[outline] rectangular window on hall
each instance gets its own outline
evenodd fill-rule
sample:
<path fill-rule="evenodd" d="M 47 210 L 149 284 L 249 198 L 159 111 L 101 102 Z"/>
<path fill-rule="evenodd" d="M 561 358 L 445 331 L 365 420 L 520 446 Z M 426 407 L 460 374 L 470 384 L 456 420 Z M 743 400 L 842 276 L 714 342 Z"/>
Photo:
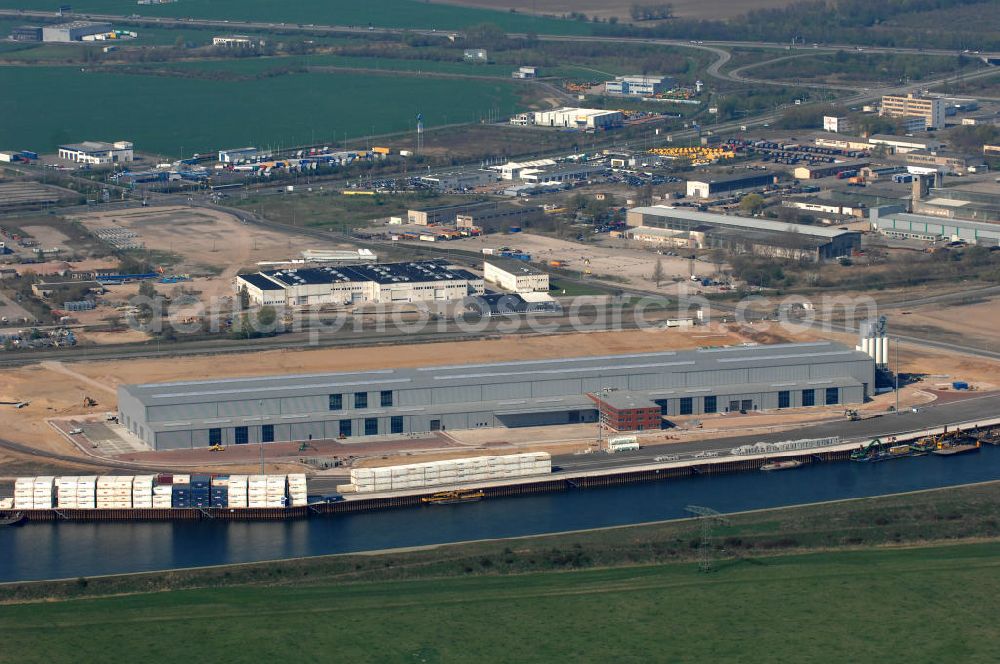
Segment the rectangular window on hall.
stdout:
<path fill-rule="evenodd" d="M 261 438 L 262 442 L 267 443 L 274 442 L 274 425 L 267 424 L 262 426 L 261 433 Z"/>
<path fill-rule="evenodd" d="M 332 411 L 342 410 L 343 406 L 343 395 L 339 393 L 335 394 L 329 394 L 329 410 Z"/>
<path fill-rule="evenodd" d="M 705 396 L 704 399 L 704 413 L 717 413 L 717 396 Z"/>
<path fill-rule="evenodd" d="M 368 407 L 368 396 L 366 392 L 354 393 L 354 409 L 364 409 Z"/>
<path fill-rule="evenodd" d="M 790 391 L 779 391 L 778 396 L 778 408 L 790 408 Z"/>
<path fill-rule="evenodd" d="M 690 397 L 682 397 L 679 402 L 679 415 L 688 415 L 692 414 L 693 410 L 693 399 Z"/>
<path fill-rule="evenodd" d="M 348 419 L 339 421 L 339 432 L 340 436 L 345 437 L 350 437 L 352 434 L 352 421 Z"/>
<path fill-rule="evenodd" d="M 802 391 L 802 406 L 807 407 L 811 406 L 815 406 L 815 389 L 806 389 Z"/>
<path fill-rule="evenodd" d="M 386 390 L 380 392 L 380 403 L 381 407 L 389 407 L 393 406 L 393 394 L 391 390 Z"/>
<path fill-rule="evenodd" d="M 825 401 L 826 405 L 835 405 L 839 403 L 839 388 L 827 388 Z"/>
<path fill-rule="evenodd" d="M 378 418 L 366 418 L 364 424 L 365 431 L 365 435 L 377 435 L 378 431 Z"/>
<path fill-rule="evenodd" d="M 222 439 L 221 428 L 210 428 L 209 431 L 209 445 L 221 445 Z"/>
<path fill-rule="evenodd" d="M 390 425 L 391 433 L 396 434 L 404 432 L 404 423 L 403 416 L 393 416 L 390 420 Z"/>
<path fill-rule="evenodd" d="M 238 445 L 247 444 L 249 441 L 248 431 L 248 427 L 244 426 L 235 427 L 234 434 L 234 442 Z"/>

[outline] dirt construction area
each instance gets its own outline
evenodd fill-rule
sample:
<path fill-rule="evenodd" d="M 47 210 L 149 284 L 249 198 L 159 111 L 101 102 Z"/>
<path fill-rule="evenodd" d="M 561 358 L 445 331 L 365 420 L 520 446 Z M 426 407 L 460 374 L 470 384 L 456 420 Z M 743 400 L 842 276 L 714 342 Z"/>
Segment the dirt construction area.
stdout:
<path fill-rule="evenodd" d="M 713 264 L 676 257 L 664 256 L 639 248 L 626 240 L 603 239 L 599 244 L 587 244 L 527 233 L 505 235 L 497 234 L 451 241 L 447 246 L 476 251 L 486 248 L 498 251 L 502 246 L 531 254 L 533 262 L 547 264 L 551 261 L 560 261 L 568 271 L 584 275 L 590 274 L 596 279 L 620 286 L 628 286 L 668 294 L 676 291 L 675 277 L 684 282 L 689 281 L 692 271 L 698 276 L 710 277 L 716 272 Z M 662 264 L 664 278 L 658 289 L 652 278 L 658 258 Z"/>
<path fill-rule="evenodd" d="M 202 302 L 214 297 L 232 295 L 232 280 L 241 269 L 255 267 L 259 261 L 284 261 L 299 258 L 304 249 L 349 249 L 353 247 L 318 240 L 304 236 L 274 232 L 244 223 L 229 213 L 203 208 L 191 208 L 180 206 L 139 208 L 81 215 L 74 218 L 93 232 L 102 229 L 120 229 L 137 234 L 131 239 L 149 250 L 164 253 L 177 262 L 164 268 L 167 274 L 190 275 L 193 279 L 184 285 L 201 293 Z"/>
<path fill-rule="evenodd" d="M 902 333 L 919 333 L 923 336 L 930 334 L 936 339 L 974 345 L 991 350 L 1000 349 L 1000 299 L 994 298 L 974 303 L 943 307 L 938 304 L 916 307 L 893 316 L 893 328 Z"/>
<path fill-rule="evenodd" d="M 771 342 L 817 339 L 816 335 L 803 332 L 760 331 L 756 328 L 706 326 L 685 330 L 631 331 L 518 337 L 514 347 L 508 339 L 409 345 L 369 349 L 280 350 L 226 355 L 68 363 L 48 362 L 2 371 L 0 402 L 30 402 L 26 408 L 0 404 L 0 439 L 50 453 L 82 458 L 98 454 L 121 461 L 150 464 L 157 469 L 225 466 L 227 470 L 249 469 L 246 450 L 213 454 L 203 450 L 157 454 L 142 453 L 133 446 L 109 445 L 96 451 L 64 434 L 76 426 L 94 429 L 108 439 L 103 413 L 116 411 L 116 389 L 121 384 L 264 375 L 349 371 L 454 364 L 459 357 L 472 363 L 592 355 L 603 355 L 741 344 L 766 338 Z M 535 429 L 498 429 L 447 432 L 447 439 L 403 438 L 361 440 L 356 442 L 316 441 L 309 449 L 299 450 L 297 444 L 266 447 L 268 460 L 274 469 L 298 463 L 301 458 L 329 455 L 379 459 L 404 458 L 411 454 L 461 456 L 505 447 L 566 452 L 588 447 L 596 435 L 592 425 Z M 904 345 L 900 354 L 901 370 L 924 375 L 923 381 L 908 388 L 901 403 L 923 403 L 936 397 L 929 389 L 953 380 L 967 380 L 979 390 L 995 389 L 1000 363 Z M 765 412 L 744 418 L 722 417 L 708 418 L 684 436 L 713 435 L 723 431 L 773 431 L 776 426 L 794 425 L 838 416 L 838 412 L 823 409 L 777 416 Z M 0 475 L 15 474 L 40 462 L 49 473 L 75 468 L 69 460 L 44 459 L 0 446 Z M 886 394 L 865 406 L 865 410 L 885 410 L 887 403 Z M 854 343 L 849 334 L 835 337 L 835 341 Z M 97 405 L 85 405 L 89 396 Z M 676 434 L 657 432 L 654 437 Z"/>

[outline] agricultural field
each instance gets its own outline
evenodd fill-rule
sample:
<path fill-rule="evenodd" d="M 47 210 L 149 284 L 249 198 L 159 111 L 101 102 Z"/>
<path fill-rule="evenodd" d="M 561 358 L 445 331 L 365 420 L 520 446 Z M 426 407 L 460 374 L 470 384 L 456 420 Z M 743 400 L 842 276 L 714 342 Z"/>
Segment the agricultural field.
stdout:
<path fill-rule="evenodd" d="M 796 54 L 773 62 L 746 69 L 744 73 L 747 77 L 763 79 L 812 81 L 817 80 L 832 83 L 917 81 L 960 72 L 971 72 L 985 65 L 980 61 L 968 58 L 938 56 L 870 54 L 846 51 L 841 52 L 809 55 Z"/>
<path fill-rule="evenodd" d="M 343 73 L 299 73 L 242 80 L 217 80 L 98 71 L 67 67 L 1 67 L 0 85 L 6 89 L 35 90 L 28 105 L 45 112 L 28 113 L 24 96 L 8 96 L 0 100 L 0 144 L 51 152 L 59 143 L 82 139 L 132 140 L 141 152 L 178 156 L 236 145 L 290 145 L 404 131 L 412 127 L 417 113 L 423 113 L 426 127 L 478 121 L 485 112 L 512 113 L 519 105 L 516 86 L 506 81 L 359 75 Z"/>
<path fill-rule="evenodd" d="M 149 17 L 169 17 L 296 24 L 342 25 L 451 30 L 459 30 L 471 25 L 491 22 L 510 32 L 532 32 L 558 34 L 590 34 L 589 24 L 479 8 L 464 8 L 412 0 L 367 0 L 363 2 L 348 0 L 298 0 L 288 3 L 279 3 L 272 0 L 187 0 L 161 5 L 137 6 L 134 0 L 85 0 L 73 4 L 74 12 L 128 16 L 135 13 Z M 56 6 L 36 0 L 0 0 L 0 8 L 54 10 Z"/>
<path fill-rule="evenodd" d="M 637 3 L 632 0 L 507 0 L 500 2 L 493 0 L 435 0 L 438 2 L 466 7 L 495 8 L 508 8 L 522 12 L 535 12 L 548 15 L 561 16 L 574 12 L 582 13 L 589 17 L 598 17 L 604 19 L 615 17 L 624 22 L 630 21 L 630 10 L 634 4 L 662 4 L 655 2 Z M 712 0 L 708 2 L 696 0 L 675 0 L 669 4 L 673 6 L 674 16 L 681 18 L 704 19 L 731 19 L 753 10 L 783 7 L 789 4 L 793 0 Z"/>
<path fill-rule="evenodd" d="M 225 659 L 237 651 L 268 660 L 294 655 L 300 661 L 320 661 L 333 650 L 352 662 L 552 661 L 679 662 L 728 661 L 767 662 L 869 661 L 885 662 L 996 661 L 1000 656 L 1000 631 L 985 619 L 1000 588 L 1000 548 L 995 517 L 998 484 L 992 484 L 734 515 L 714 530 L 714 572 L 698 573 L 699 526 L 689 520 L 548 536 L 462 544 L 418 550 L 327 557 L 194 570 L 0 586 L 6 631 L 1 661 L 35 661 L 39 640 L 46 642 L 46 661 L 145 658 L 183 660 L 191 657 Z"/>

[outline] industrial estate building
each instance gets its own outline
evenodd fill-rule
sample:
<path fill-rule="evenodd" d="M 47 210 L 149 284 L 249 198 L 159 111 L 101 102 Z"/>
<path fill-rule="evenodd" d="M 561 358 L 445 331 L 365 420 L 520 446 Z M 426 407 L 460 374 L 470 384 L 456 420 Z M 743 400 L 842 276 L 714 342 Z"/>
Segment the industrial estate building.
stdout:
<path fill-rule="evenodd" d="M 662 76 L 655 76 L 636 75 L 632 76 L 618 76 L 613 80 L 605 82 L 605 92 L 610 95 L 651 97 L 667 91 L 672 85 L 672 79 Z"/>
<path fill-rule="evenodd" d="M 333 267 L 299 268 L 265 271 L 252 275 L 240 275 L 236 277 L 234 287 L 237 293 L 246 291 L 251 303 L 258 305 L 306 306 L 337 305 L 364 303 L 400 303 L 453 301 L 484 292 L 483 279 L 465 270 L 452 267 L 444 259 L 416 262 L 375 264 Z"/>
<path fill-rule="evenodd" d="M 1000 224 L 891 211 L 875 208 L 870 211 L 870 220 L 872 230 L 888 237 L 899 239 L 921 240 L 927 242 L 948 242 L 961 240 L 973 244 L 988 246 L 1000 246 Z"/>
<path fill-rule="evenodd" d="M 944 128 L 946 112 L 944 99 L 938 98 L 924 97 L 910 93 L 904 96 L 889 95 L 883 96 L 879 115 L 896 118 L 907 118 L 914 117 L 923 119 L 923 128 L 928 129 Z"/>
<path fill-rule="evenodd" d="M 714 196 L 757 189 L 771 185 L 775 183 L 775 174 L 770 172 L 756 172 L 758 173 L 739 174 L 715 178 L 707 180 L 687 180 L 686 191 L 687 196 L 703 198 L 710 198 Z"/>
<path fill-rule="evenodd" d="M 516 205 L 503 203 L 492 203 L 488 205 L 471 209 L 456 215 L 455 223 L 458 228 L 476 228 L 489 233 L 518 229 L 525 225 L 543 217 L 544 213 L 540 207 Z"/>
<path fill-rule="evenodd" d="M 615 110 L 592 109 L 569 107 L 561 107 L 552 110 L 532 112 L 519 114 L 511 118 L 510 124 L 522 126 L 530 125 L 557 128 L 571 128 L 585 130 L 606 129 L 622 125 L 624 118 L 622 112 Z"/>
<path fill-rule="evenodd" d="M 118 392 L 119 421 L 133 434 L 157 450 L 254 443 L 344 438 L 487 427 L 514 427 L 597 422 L 600 401 L 615 409 L 617 425 L 648 420 L 647 413 L 628 412 L 658 408 L 662 417 L 861 403 L 873 393 L 874 361 L 862 352 L 829 342 L 747 347 L 741 346 L 686 351 L 378 370 L 362 372 L 275 376 L 120 386 Z"/>
<path fill-rule="evenodd" d="M 105 22 L 76 21 L 68 23 L 42 26 L 42 41 L 47 42 L 68 42 L 81 41 L 88 36 L 109 33 L 112 29 L 112 24 Z"/>
<path fill-rule="evenodd" d="M 824 116 L 823 121 L 823 127 L 824 131 L 836 133 L 842 133 L 849 132 L 852 128 L 851 123 L 847 117 L 837 116 Z"/>
<path fill-rule="evenodd" d="M 868 141 L 872 147 L 884 146 L 893 153 L 898 154 L 904 154 L 918 150 L 927 150 L 934 151 L 942 148 L 942 143 L 934 139 L 928 139 L 900 136 L 876 134 L 871 136 Z"/>
<path fill-rule="evenodd" d="M 732 251 L 775 257 L 822 260 L 851 255 L 861 245 L 861 233 L 854 231 L 787 223 L 756 218 L 748 218 L 663 206 L 631 208 L 627 213 L 627 236 L 633 239 L 654 243 L 696 249 L 719 247 Z"/>
<path fill-rule="evenodd" d="M 986 164 L 982 156 L 970 155 L 952 151 L 939 150 L 933 151 L 915 150 L 905 154 L 904 159 L 907 166 L 917 167 L 932 168 L 946 174 L 961 175 L 983 171 Z"/>
<path fill-rule="evenodd" d="M 912 200 L 912 211 L 916 213 L 951 218 L 958 218 L 977 221 L 1000 222 L 1000 183 L 992 182 L 977 182 L 963 185 L 944 187 L 939 183 L 932 187 L 928 187 Z"/>
<path fill-rule="evenodd" d="M 836 175 L 848 171 L 856 171 L 869 165 L 871 161 L 863 160 L 855 160 L 829 164 L 816 164 L 796 167 L 793 172 L 793 176 L 797 179 L 801 180 L 818 179 Z"/>
<path fill-rule="evenodd" d="M 228 48 L 252 48 L 266 45 L 263 40 L 253 38 L 243 35 L 232 35 L 230 36 L 214 36 L 212 42 L 214 46 L 220 46 Z"/>
<path fill-rule="evenodd" d="M 59 146 L 58 151 L 59 158 L 82 164 L 95 165 L 102 165 L 131 162 L 134 158 L 134 148 L 133 143 L 126 141 L 118 141 L 114 143 L 110 143 L 95 141 L 85 141 L 78 144 L 71 144 Z"/>
<path fill-rule="evenodd" d="M 496 173 L 490 170 L 476 169 L 459 169 L 454 171 L 419 177 L 421 183 L 439 191 L 462 191 L 481 187 L 496 183 L 499 179 Z"/>
<path fill-rule="evenodd" d="M 484 280 L 501 288 L 515 293 L 548 292 L 550 287 L 548 274 L 523 261 L 489 257 L 484 262 Z"/>

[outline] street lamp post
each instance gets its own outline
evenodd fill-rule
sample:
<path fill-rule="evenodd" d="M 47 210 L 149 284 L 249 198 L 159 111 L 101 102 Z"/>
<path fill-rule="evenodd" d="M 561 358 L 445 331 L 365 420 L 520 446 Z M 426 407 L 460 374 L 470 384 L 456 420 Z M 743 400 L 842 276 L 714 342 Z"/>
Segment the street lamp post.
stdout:
<path fill-rule="evenodd" d="M 263 430 L 263 401 L 259 399 L 258 404 L 260 419 L 259 446 L 260 472 L 261 476 L 265 474 L 264 455 Z"/>

